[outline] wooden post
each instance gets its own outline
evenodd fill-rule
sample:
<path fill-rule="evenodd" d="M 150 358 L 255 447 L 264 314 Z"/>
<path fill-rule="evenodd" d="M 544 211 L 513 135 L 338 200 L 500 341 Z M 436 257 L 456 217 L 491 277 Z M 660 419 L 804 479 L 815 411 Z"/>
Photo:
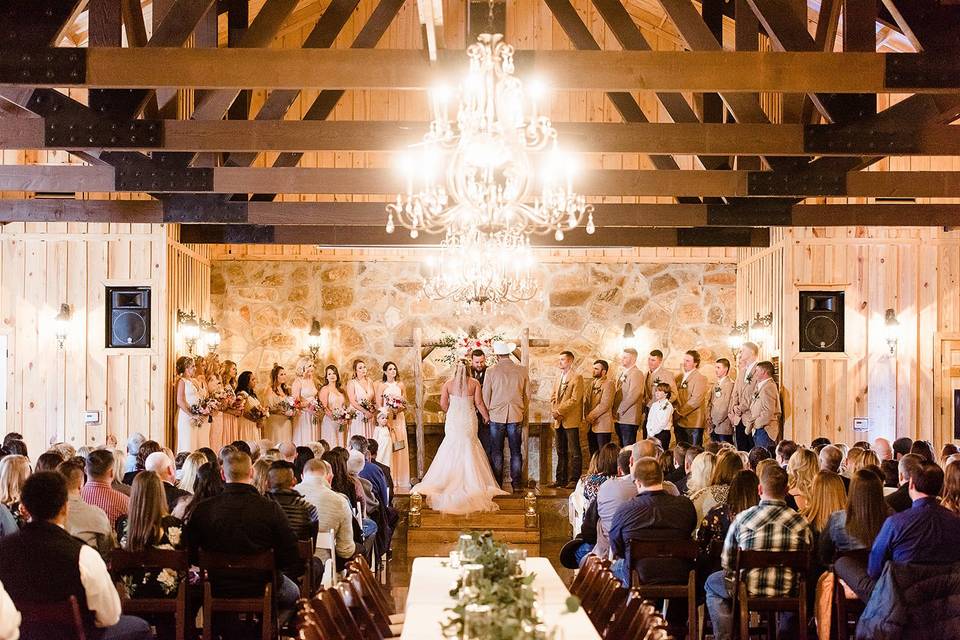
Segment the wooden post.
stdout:
<path fill-rule="evenodd" d="M 415 395 L 416 442 L 417 448 L 417 475 L 418 481 L 424 477 L 425 456 L 424 427 L 424 388 L 422 360 L 422 327 L 415 327 L 413 331 L 413 343 L 415 356 L 414 361 Z"/>
<path fill-rule="evenodd" d="M 529 391 L 525 399 L 524 414 L 522 425 L 522 481 L 525 486 L 528 482 L 529 434 L 529 414 L 530 402 Z M 521 335 L 521 353 L 520 362 L 522 366 L 527 367 L 526 371 L 528 388 L 529 389 L 530 340 L 529 333 L 529 328 L 524 328 Z M 541 449 L 540 456 L 544 455 Z"/>

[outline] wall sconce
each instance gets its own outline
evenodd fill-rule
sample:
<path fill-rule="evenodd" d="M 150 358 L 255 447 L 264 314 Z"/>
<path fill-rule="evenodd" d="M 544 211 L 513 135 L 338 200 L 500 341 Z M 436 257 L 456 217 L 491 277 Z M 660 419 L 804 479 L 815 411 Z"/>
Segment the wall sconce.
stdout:
<path fill-rule="evenodd" d="M 628 348 L 635 348 L 635 335 L 632 323 L 625 323 L 624 325 L 621 342 L 621 351 Z"/>
<path fill-rule="evenodd" d="M 307 345 L 313 359 L 316 360 L 323 343 L 323 332 L 318 320 L 314 318 L 311 325 L 307 340 Z"/>
<path fill-rule="evenodd" d="M 186 312 L 178 310 L 177 315 L 178 325 L 178 329 L 188 349 L 189 354 L 193 355 L 196 342 L 200 334 L 200 326 L 196 316 L 193 312 Z"/>
<path fill-rule="evenodd" d="M 893 308 L 887 308 L 885 314 L 885 335 L 889 350 L 891 356 L 895 355 L 899 337 L 900 329 L 900 324 Z"/>
<path fill-rule="evenodd" d="M 747 322 L 742 323 L 734 323 L 734 324 L 728 337 L 728 344 L 735 358 L 738 357 L 740 351 L 746 339 L 749 326 Z"/>
<path fill-rule="evenodd" d="M 221 335 L 217 326 L 213 320 L 209 321 L 200 320 L 200 326 L 204 341 L 210 353 L 215 353 L 221 341 Z"/>
<path fill-rule="evenodd" d="M 771 312 L 763 316 L 758 313 L 755 314 L 755 318 L 753 322 L 750 326 L 750 335 L 753 340 L 763 347 L 770 337 L 770 329 L 773 319 L 773 313 Z"/>
<path fill-rule="evenodd" d="M 54 319 L 54 330 L 58 349 L 63 349 L 65 341 L 69 333 L 71 314 L 70 306 L 65 303 L 61 303 L 59 312 Z"/>

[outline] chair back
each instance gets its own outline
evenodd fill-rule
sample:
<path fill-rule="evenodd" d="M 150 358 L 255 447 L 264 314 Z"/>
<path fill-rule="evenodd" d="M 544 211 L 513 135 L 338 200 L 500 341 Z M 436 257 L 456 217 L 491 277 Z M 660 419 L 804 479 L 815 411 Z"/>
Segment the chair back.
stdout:
<path fill-rule="evenodd" d="M 43 603 L 39 602 L 17 601 L 16 606 L 20 613 L 22 618 L 20 633 L 21 640 L 38 640 L 55 637 L 61 640 L 86 640 L 86 633 L 78 601 L 75 596 L 70 596 L 67 600 Z"/>
<path fill-rule="evenodd" d="M 213 624 L 216 612 L 242 613 L 254 613 L 260 615 L 261 627 L 261 637 L 265 640 L 275 637 L 277 632 L 274 597 L 278 582 L 273 550 L 269 549 L 255 554 L 234 554 L 206 551 L 201 549 L 199 553 L 199 562 L 203 583 L 203 640 L 210 640 L 214 637 Z M 261 574 L 264 578 L 264 589 L 259 595 L 247 597 L 228 597 L 214 596 L 211 581 L 211 573 L 218 579 L 240 579 L 250 582 L 252 575 Z"/>
<path fill-rule="evenodd" d="M 120 549 L 114 550 L 110 556 L 110 571 L 112 575 L 120 575 L 127 571 L 138 569 L 158 569 L 167 568 L 178 571 L 185 571 L 189 569 L 189 563 L 186 551 L 150 548 L 139 551 L 128 551 Z"/>
<path fill-rule="evenodd" d="M 164 569 L 171 569 L 186 576 L 189 565 L 188 555 L 185 550 L 149 549 L 138 551 L 114 550 L 110 558 L 110 574 L 116 580 L 120 580 L 122 576 L 131 572 L 146 570 L 160 571 Z M 130 615 L 168 615 L 173 619 L 175 640 L 184 640 L 186 624 L 186 577 L 180 581 L 176 595 L 172 598 L 135 598 L 123 597 L 125 590 L 121 590 L 121 601 L 123 613 Z"/>
<path fill-rule="evenodd" d="M 629 541 L 628 557 L 631 582 L 634 589 L 645 598 L 685 599 L 687 603 L 688 625 L 688 633 L 691 638 L 698 638 L 698 620 L 696 596 L 696 587 L 697 581 L 695 563 L 698 556 L 698 544 L 691 539 L 683 540 L 641 540 L 633 539 Z M 663 569 L 680 573 L 684 571 L 684 579 L 672 584 L 668 583 L 643 584 L 640 580 L 640 576 L 636 562 L 647 559 L 673 560 L 670 566 Z"/>
<path fill-rule="evenodd" d="M 755 569 L 761 569 L 782 567 L 792 569 L 802 580 L 809 568 L 810 562 L 810 555 L 808 551 L 776 551 L 744 550 L 740 549 L 736 557 L 736 571 Z"/>
<path fill-rule="evenodd" d="M 768 633 L 775 628 L 775 613 L 785 611 L 795 611 L 801 621 L 806 621 L 807 601 L 806 580 L 810 563 L 810 554 L 809 550 L 781 551 L 741 550 L 736 553 L 735 568 L 735 582 L 733 596 L 733 608 L 735 619 L 734 628 L 739 626 L 741 637 L 749 637 L 750 610 L 767 614 Z M 767 596 L 748 594 L 745 573 L 751 570 L 762 570 L 776 568 L 791 569 L 795 585 L 790 594 L 781 596 Z M 800 623 L 799 628 L 799 640 L 807 640 L 807 625 Z"/>
<path fill-rule="evenodd" d="M 317 536 L 316 543 L 316 550 L 322 549 L 328 551 L 328 557 L 324 561 L 323 568 L 324 566 L 323 575 L 319 577 L 319 583 L 328 588 L 334 585 L 337 579 L 336 564 L 336 539 L 334 529 L 326 531 L 320 531 Z M 316 582 L 318 577 L 314 575 L 314 581 Z"/>

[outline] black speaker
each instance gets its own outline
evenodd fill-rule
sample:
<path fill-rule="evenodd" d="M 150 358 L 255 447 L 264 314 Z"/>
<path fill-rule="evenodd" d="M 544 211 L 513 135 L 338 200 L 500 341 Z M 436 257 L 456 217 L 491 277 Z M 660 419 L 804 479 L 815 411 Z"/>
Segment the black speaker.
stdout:
<path fill-rule="evenodd" d="M 844 352 L 844 291 L 800 291 L 799 304 L 800 352 Z"/>
<path fill-rule="evenodd" d="M 151 289 L 147 287 L 107 287 L 106 288 L 106 348 L 150 348 L 151 344 L 150 330 L 151 314 Z"/>

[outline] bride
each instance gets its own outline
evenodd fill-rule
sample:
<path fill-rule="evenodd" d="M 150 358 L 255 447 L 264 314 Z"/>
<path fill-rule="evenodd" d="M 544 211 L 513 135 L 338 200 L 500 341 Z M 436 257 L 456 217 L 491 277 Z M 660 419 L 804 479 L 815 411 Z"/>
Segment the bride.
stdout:
<path fill-rule="evenodd" d="M 479 383 L 468 375 L 466 365 L 462 362 L 458 362 L 453 376 L 442 386 L 440 404 L 446 415 L 443 440 L 425 476 L 411 491 L 426 495 L 428 507 L 449 514 L 463 514 L 482 511 L 496 511 L 499 507 L 493 500 L 494 496 L 506 494 L 495 481 L 486 456 L 477 436 L 477 410 L 487 421 L 488 413 L 483 401 Z"/>

